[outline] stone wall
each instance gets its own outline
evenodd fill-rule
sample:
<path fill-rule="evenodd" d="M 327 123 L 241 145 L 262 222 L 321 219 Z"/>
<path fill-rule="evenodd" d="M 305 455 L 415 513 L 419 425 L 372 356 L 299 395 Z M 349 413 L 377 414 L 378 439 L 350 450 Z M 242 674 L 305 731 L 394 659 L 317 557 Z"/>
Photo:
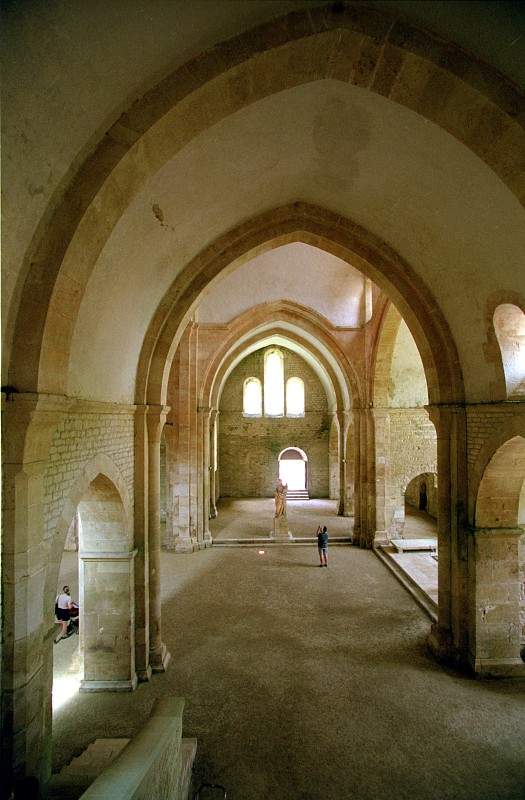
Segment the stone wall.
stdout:
<path fill-rule="evenodd" d="M 420 501 L 420 488 L 422 483 L 425 483 L 426 487 L 427 502 L 426 513 L 437 520 L 438 497 L 437 486 L 437 474 L 433 473 L 424 473 L 411 480 L 407 487 L 405 494 L 405 501 L 415 509 L 419 509 Z"/>
<path fill-rule="evenodd" d="M 243 385 L 246 378 L 253 376 L 263 381 L 264 349 L 259 350 L 244 359 L 232 372 L 225 385 L 220 402 L 219 431 L 219 462 L 221 495 L 237 497 L 265 497 L 273 495 L 278 472 L 278 455 L 286 447 L 300 447 L 308 457 L 308 486 L 311 497 L 327 497 L 329 493 L 329 441 L 330 421 L 324 389 L 314 372 L 304 360 L 291 351 L 281 347 L 284 357 L 285 382 L 289 377 L 298 376 L 305 382 L 305 414 L 303 418 L 269 417 L 251 418 L 243 417 Z"/>
<path fill-rule="evenodd" d="M 437 456 L 436 431 L 425 409 L 417 408 L 414 409 L 389 409 L 389 436 L 387 457 L 389 466 L 387 473 L 387 507 L 390 511 L 386 518 L 390 520 L 389 531 L 393 537 L 402 531 L 404 523 L 404 493 L 409 483 L 414 477 L 423 473 L 437 473 Z"/>
<path fill-rule="evenodd" d="M 85 464 L 97 455 L 103 453 L 112 460 L 121 472 L 128 488 L 130 497 L 133 497 L 134 443 L 133 415 L 134 411 L 133 407 L 89 403 L 83 404 L 78 402 L 68 414 L 56 430 L 50 450 L 48 467 L 44 479 L 44 524 L 46 537 L 54 534 L 66 498 Z"/>

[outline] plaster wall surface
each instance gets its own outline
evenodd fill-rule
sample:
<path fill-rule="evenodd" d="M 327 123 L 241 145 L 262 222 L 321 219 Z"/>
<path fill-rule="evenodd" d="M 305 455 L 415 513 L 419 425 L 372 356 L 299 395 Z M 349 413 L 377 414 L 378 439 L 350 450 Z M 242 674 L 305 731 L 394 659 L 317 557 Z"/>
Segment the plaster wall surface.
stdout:
<path fill-rule="evenodd" d="M 415 407 L 422 406 L 428 403 L 428 396 L 426 380 L 422 362 L 414 340 L 404 320 L 400 324 L 393 352 L 389 389 L 389 404 L 393 407 Z"/>
<path fill-rule="evenodd" d="M 4 143 L 3 171 L 10 192 L 4 204 L 5 227 L 9 232 L 2 245 L 7 269 L 4 280 L 3 308 L 18 302 L 19 288 L 16 284 L 24 253 L 52 196 L 60 191 L 68 177 L 71 164 L 100 138 L 124 109 L 170 71 L 202 51 L 253 26 L 294 10 L 323 4 L 318 0 L 249 0 L 223 0 L 213 3 L 202 0 L 149 3 L 145 0 L 115 0 L 111 3 L 51 2 L 43 0 L 3 3 L 3 39 L 10 44 L 2 50 L 4 94 Z M 454 41 L 518 81 L 524 80 L 523 59 L 515 57 L 515 46 L 525 26 L 518 4 L 505 2 L 375 2 L 366 3 L 389 13 L 398 13 L 416 24 L 426 25 L 444 38 Z M 8 316 L 4 310 L 2 325 L 8 325 Z"/>
<path fill-rule="evenodd" d="M 300 377 L 305 383 L 305 416 L 301 418 L 270 417 L 248 418 L 243 416 L 242 401 L 244 379 L 253 376 L 263 380 L 264 350 L 259 350 L 244 359 L 235 369 L 227 380 L 221 397 L 219 423 L 219 463 L 221 496 L 248 497 L 273 496 L 278 475 L 278 455 L 285 447 L 299 447 L 306 453 L 308 460 L 309 489 L 313 497 L 327 497 L 329 493 L 329 461 L 328 457 L 329 423 L 326 395 L 320 382 L 311 368 L 296 354 L 283 348 L 285 380 L 290 377 Z"/>
<path fill-rule="evenodd" d="M 322 81 L 290 89 L 256 102 L 199 134 L 148 180 L 115 227 L 99 257 L 82 302 L 72 344 L 69 390 L 72 395 L 93 398 L 103 393 L 108 400 L 131 401 L 139 349 L 154 309 L 177 274 L 203 247 L 245 218 L 298 199 L 323 206 L 353 219 L 392 246 L 419 272 L 447 318 L 458 347 L 469 400 L 487 399 L 487 389 L 494 377 L 493 365 L 484 363 L 483 348 L 486 340 L 484 299 L 494 292 L 521 291 L 522 254 L 525 250 L 525 215 L 516 198 L 477 156 L 441 129 L 406 108 L 363 89 L 333 81 Z M 261 287 L 267 285 L 263 274 L 257 273 Z M 264 291 L 253 300 L 264 299 Z"/>
<path fill-rule="evenodd" d="M 200 323 L 213 323 L 228 322 L 231 318 L 254 306 L 254 296 L 260 302 L 271 302 L 285 298 L 309 307 L 315 301 L 315 310 L 329 320 L 334 326 L 357 327 L 363 323 L 361 306 L 363 297 L 364 279 L 361 273 L 337 257 L 306 244 L 298 242 L 276 248 L 257 256 L 219 281 L 205 294 L 198 307 L 198 318 Z"/>

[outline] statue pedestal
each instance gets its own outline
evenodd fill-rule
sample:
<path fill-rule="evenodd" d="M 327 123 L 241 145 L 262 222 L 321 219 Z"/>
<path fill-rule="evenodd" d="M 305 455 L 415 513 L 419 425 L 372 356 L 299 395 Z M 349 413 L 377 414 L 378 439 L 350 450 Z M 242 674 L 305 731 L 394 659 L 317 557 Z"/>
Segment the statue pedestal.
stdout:
<path fill-rule="evenodd" d="M 273 530 L 272 537 L 277 541 L 288 541 L 294 538 L 293 537 L 292 534 L 288 527 L 287 515 L 284 515 L 279 517 L 275 517 L 273 523 Z"/>

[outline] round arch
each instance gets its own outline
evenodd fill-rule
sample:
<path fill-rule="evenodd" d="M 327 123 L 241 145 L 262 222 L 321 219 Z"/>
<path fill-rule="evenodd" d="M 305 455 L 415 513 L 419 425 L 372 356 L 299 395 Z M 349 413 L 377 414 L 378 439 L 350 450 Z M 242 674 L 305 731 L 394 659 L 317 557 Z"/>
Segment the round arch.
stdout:
<path fill-rule="evenodd" d="M 517 88 L 486 64 L 481 71 L 477 62 L 459 48 L 376 10 L 336 4 L 289 15 L 227 41 L 179 68 L 136 102 L 103 136 L 86 159 L 84 152 L 70 168 L 71 182 L 53 198 L 41 220 L 25 257 L 19 281 L 21 301 L 9 318 L 7 353 L 11 353 L 7 381 L 25 391 L 65 392 L 72 332 L 87 282 L 103 246 L 123 212 L 147 179 L 198 133 L 250 103 L 290 87 L 325 78 L 347 82 L 383 96 L 414 111 L 447 131 L 479 156 L 523 203 L 523 131 L 516 118 L 523 99 Z M 482 124 L 472 126 L 472 118 L 488 115 L 491 121 L 490 136 Z M 432 86 L 434 102 L 429 102 L 428 86 Z M 468 114 L 457 114 L 457 108 L 470 109 Z"/>
<path fill-rule="evenodd" d="M 477 493 L 475 511 L 475 526 L 481 528 L 516 528 L 520 523 L 520 505 L 525 477 L 525 436 L 518 435 L 504 441 L 493 454 L 484 469 Z"/>
<path fill-rule="evenodd" d="M 495 455 L 506 442 L 513 440 L 525 439 L 525 417 L 522 419 L 510 416 L 501 423 L 493 434 L 488 437 L 475 457 L 475 462 L 470 475 L 468 505 L 468 515 L 470 524 L 476 525 L 477 505 L 481 484 L 487 468 Z"/>

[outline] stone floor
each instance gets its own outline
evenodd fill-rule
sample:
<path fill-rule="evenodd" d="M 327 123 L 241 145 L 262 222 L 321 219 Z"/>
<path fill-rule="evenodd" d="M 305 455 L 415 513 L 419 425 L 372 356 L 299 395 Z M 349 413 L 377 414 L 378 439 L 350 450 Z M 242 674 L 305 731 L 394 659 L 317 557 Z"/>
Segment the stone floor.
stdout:
<path fill-rule="evenodd" d="M 522 800 L 525 783 L 525 693 L 522 684 L 477 681 L 441 667 L 427 653 L 425 643 L 430 623 L 410 596 L 372 552 L 346 546 L 331 549 L 329 569 L 319 569 L 315 546 L 267 548 L 261 556 L 256 548 L 234 549 L 214 548 L 189 555 L 162 553 L 163 637 L 173 657 L 167 672 L 129 694 L 74 695 L 54 712 L 54 765 L 57 770 L 98 737 L 132 737 L 145 722 L 155 698 L 171 693 L 186 697 L 184 735 L 198 737 L 197 777 L 226 784 L 229 800 L 411 800 Z"/>
<path fill-rule="evenodd" d="M 274 500 L 270 498 L 222 498 L 218 505 L 218 516 L 209 522 L 212 539 L 269 537 L 273 530 Z M 288 501 L 287 512 L 289 527 L 293 535 L 298 537 L 315 536 L 318 524 L 327 525 L 331 536 L 351 536 L 354 518 L 337 516 L 337 501 L 326 499 L 312 499 L 307 501 Z"/>

